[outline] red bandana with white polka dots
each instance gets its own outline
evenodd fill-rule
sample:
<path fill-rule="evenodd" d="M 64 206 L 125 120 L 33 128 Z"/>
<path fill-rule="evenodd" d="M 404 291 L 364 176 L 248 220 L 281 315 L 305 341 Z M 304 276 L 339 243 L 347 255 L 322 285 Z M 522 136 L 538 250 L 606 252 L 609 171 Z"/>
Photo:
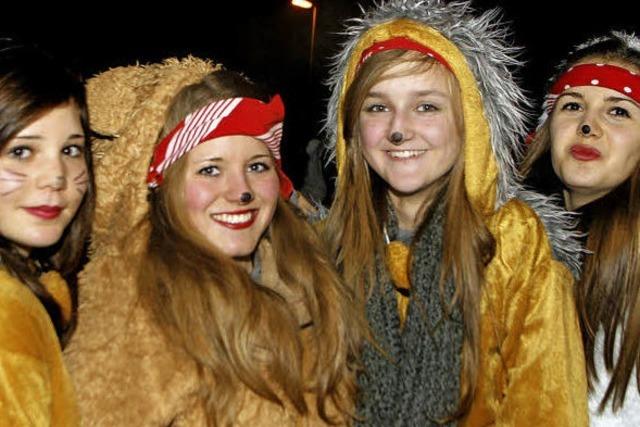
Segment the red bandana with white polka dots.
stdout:
<path fill-rule="evenodd" d="M 451 70 L 451 68 L 444 58 L 438 53 L 432 49 L 406 37 L 397 37 L 375 43 L 371 46 L 363 51 L 359 62 L 358 67 L 362 65 L 367 59 L 374 55 L 383 51 L 396 49 L 403 50 L 416 51 L 425 54 L 425 55 L 434 59 L 443 65 L 448 69 Z"/>
<path fill-rule="evenodd" d="M 150 188 L 155 188 L 162 184 L 164 172 L 179 159 L 201 143 L 219 137 L 235 135 L 251 136 L 265 143 L 275 159 L 276 169 L 280 179 L 280 193 L 287 200 L 293 192 L 293 185 L 281 168 L 280 146 L 284 116 L 284 106 L 279 95 L 275 95 L 268 104 L 254 98 L 229 98 L 215 101 L 189 114 L 166 136 L 155 147 L 153 157 L 147 177 L 147 183 Z"/>
<path fill-rule="evenodd" d="M 552 109 L 559 94 L 573 87 L 586 86 L 602 87 L 614 90 L 640 103 L 640 75 L 621 67 L 608 64 L 580 64 L 572 67 L 557 79 L 546 98 L 544 107 L 549 114 Z"/>

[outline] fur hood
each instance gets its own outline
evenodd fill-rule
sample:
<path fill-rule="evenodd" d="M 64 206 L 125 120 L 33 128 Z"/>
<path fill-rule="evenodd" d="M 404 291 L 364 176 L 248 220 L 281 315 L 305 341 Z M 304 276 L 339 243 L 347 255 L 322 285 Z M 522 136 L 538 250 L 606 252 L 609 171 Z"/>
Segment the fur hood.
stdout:
<path fill-rule="evenodd" d="M 518 197 L 536 211 L 546 228 L 556 257 L 568 265 L 576 275 L 579 271 L 581 247 L 573 230 L 575 219 L 549 198 L 523 189 L 519 182 L 516 162 L 519 157 L 522 137 L 526 132 L 527 111 L 531 106 L 512 76 L 511 68 L 523 65 L 517 58 L 518 49 L 505 42 L 510 32 L 499 20 L 500 12 L 497 8 L 481 14 L 476 14 L 468 1 L 446 3 L 440 0 L 381 0 L 361 17 L 350 20 L 344 32 L 346 39 L 334 60 L 329 83 L 332 91 L 325 126 L 329 147 L 337 163 L 338 175 L 340 180 L 346 147 L 342 130 L 344 97 L 354 78 L 362 52 L 376 42 L 396 37 L 407 37 L 434 50 L 447 61 L 460 86 L 464 123 L 465 186 L 470 200 L 474 207 L 486 217 L 490 216 L 510 199 Z"/>
<path fill-rule="evenodd" d="M 92 126 L 99 133 L 112 136 L 115 140 L 97 140 L 94 144 L 94 154 L 96 185 L 96 211 L 92 236 L 91 249 L 95 251 L 114 242 L 125 241 L 132 229 L 144 219 L 149 207 L 147 196 L 146 172 L 150 163 L 154 147 L 165 120 L 165 115 L 170 103 L 179 90 L 202 79 L 206 75 L 220 67 L 202 59 L 188 57 L 181 60 L 173 58 L 158 64 L 128 66 L 111 69 L 89 80 L 87 84 L 87 94 Z"/>

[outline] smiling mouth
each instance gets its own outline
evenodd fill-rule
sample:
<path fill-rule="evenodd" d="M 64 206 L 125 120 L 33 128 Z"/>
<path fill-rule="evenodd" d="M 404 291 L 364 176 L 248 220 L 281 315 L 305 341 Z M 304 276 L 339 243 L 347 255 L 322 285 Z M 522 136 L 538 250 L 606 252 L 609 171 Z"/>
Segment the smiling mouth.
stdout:
<path fill-rule="evenodd" d="M 397 160 L 401 160 L 412 159 L 420 156 L 424 154 L 427 150 L 389 150 L 385 153 L 392 159 Z"/>
<path fill-rule="evenodd" d="M 226 213 L 212 214 L 211 217 L 215 222 L 227 228 L 233 229 L 235 230 L 248 228 L 254 223 L 257 216 L 258 209 L 250 209 L 252 210 L 247 210 L 230 213 Z"/>

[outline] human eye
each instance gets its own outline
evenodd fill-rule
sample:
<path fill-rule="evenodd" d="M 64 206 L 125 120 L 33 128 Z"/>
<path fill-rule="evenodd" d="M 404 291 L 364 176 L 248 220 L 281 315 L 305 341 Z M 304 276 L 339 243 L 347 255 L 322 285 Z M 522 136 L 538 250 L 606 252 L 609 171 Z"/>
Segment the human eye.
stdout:
<path fill-rule="evenodd" d="M 19 160 L 24 160 L 28 158 L 33 154 L 33 150 L 29 146 L 23 145 L 11 147 L 7 150 L 7 155 L 11 158 Z"/>
<path fill-rule="evenodd" d="M 439 110 L 439 108 L 433 104 L 431 103 L 420 103 L 417 108 L 418 113 L 419 112 L 434 112 Z"/>
<path fill-rule="evenodd" d="M 561 110 L 564 111 L 580 111 L 581 107 L 581 106 L 578 102 L 570 101 L 569 102 L 563 103 L 561 106 Z"/>
<path fill-rule="evenodd" d="M 63 153 L 64 154 L 70 157 L 74 158 L 78 157 L 82 155 L 84 151 L 84 147 L 83 145 L 75 144 L 70 144 L 72 145 L 65 146 L 62 151 Z"/>
<path fill-rule="evenodd" d="M 609 114 L 610 114 L 616 117 L 623 117 L 627 118 L 631 117 L 631 116 L 628 110 L 622 107 L 617 106 L 610 109 Z"/>
<path fill-rule="evenodd" d="M 198 174 L 200 175 L 209 176 L 217 176 L 221 173 L 218 167 L 213 165 L 209 165 L 198 170 Z"/>
<path fill-rule="evenodd" d="M 267 171 L 271 169 L 270 165 L 264 162 L 254 162 L 250 164 L 249 163 L 248 169 L 250 172 L 254 172 L 259 173 Z"/>
<path fill-rule="evenodd" d="M 364 111 L 367 112 L 375 113 L 388 111 L 388 109 L 385 105 L 377 103 L 373 103 L 365 106 Z"/>

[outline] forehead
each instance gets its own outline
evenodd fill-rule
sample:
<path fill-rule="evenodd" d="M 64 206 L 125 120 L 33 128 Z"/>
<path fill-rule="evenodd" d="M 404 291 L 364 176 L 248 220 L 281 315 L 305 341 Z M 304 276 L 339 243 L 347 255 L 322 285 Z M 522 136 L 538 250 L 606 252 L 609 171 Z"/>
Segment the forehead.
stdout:
<path fill-rule="evenodd" d="M 389 90 L 395 94 L 399 88 L 419 91 L 430 90 L 439 91 L 447 94 L 451 94 L 457 91 L 457 85 L 455 77 L 445 67 L 438 63 L 429 63 L 409 61 L 393 65 L 388 68 L 381 74 L 379 79 L 373 84 L 369 92 Z"/>
<path fill-rule="evenodd" d="M 71 102 L 65 104 L 59 105 L 45 111 L 38 117 L 18 132 L 17 136 L 34 133 L 40 134 L 55 131 L 63 132 L 69 129 L 74 132 L 82 131 L 80 120 L 80 111 L 76 104 Z"/>
<path fill-rule="evenodd" d="M 265 143 L 255 138 L 244 135 L 233 135 L 214 138 L 203 142 L 190 151 L 189 156 L 198 158 L 205 157 L 253 156 L 258 155 L 269 154 L 270 152 Z"/>

